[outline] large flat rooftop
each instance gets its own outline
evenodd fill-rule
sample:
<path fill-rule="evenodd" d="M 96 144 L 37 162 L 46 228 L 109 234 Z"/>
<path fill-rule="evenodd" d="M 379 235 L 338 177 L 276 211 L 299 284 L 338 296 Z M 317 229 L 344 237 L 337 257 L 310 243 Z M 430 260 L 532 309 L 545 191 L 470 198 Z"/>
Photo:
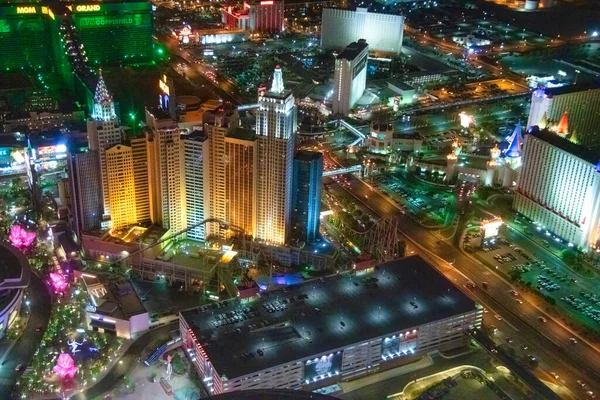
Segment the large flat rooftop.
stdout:
<path fill-rule="evenodd" d="M 306 358 L 373 338 L 476 310 L 476 304 L 418 255 L 378 265 L 374 271 L 355 276 L 348 274 L 330 276 L 263 293 L 260 299 L 244 304 L 231 300 L 184 311 L 180 313 L 202 345 L 218 373 L 230 379 L 299 359 Z M 258 348 L 263 350 L 262 356 L 257 353 Z M 243 356 L 250 352 L 254 357 Z"/>

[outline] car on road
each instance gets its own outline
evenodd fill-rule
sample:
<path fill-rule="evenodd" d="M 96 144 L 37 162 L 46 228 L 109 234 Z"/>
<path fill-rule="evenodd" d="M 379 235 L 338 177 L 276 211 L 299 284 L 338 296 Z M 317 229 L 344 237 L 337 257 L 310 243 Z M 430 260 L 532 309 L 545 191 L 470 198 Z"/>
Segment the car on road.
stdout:
<path fill-rule="evenodd" d="M 589 396 L 590 396 L 591 399 L 595 399 L 596 397 L 596 396 L 593 391 L 590 390 L 585 393 Z"/>
<path fill-rule="evenodd" d="M 577 339 L 573 337 L 570 338 L 571 343 L 576 344 L 578 343 Z"/>
<path fill-rule="evenodd" d="M 586 383 L 581 380 L 577 380 L 577 382 L 581 387 L 585 387 L 586 385 Z"/>
<path fill-rule="evenodd" d="M 540 322 L 546 323 L 547 321 L 548 320 L 544 317 L 542 316 L 539 316 L 538 319 Z"/>
<path fill-rule="evenodd" d="M 522 300 L 517 298 L 517 299 L 514 300 L 519 304 L 523 304 L 523 301 Z"/>
<path fill-rule="evenodd" d="M 518 292 L 514 290 L 510 290 L 510 293 L 514 296 L 518 296 Z"/>
<path fill-rule="evenodd" d="M 494 315 L 494 316 L 498 321 L 502 321 L 502 317 L 501 317 L 497 314 Z"/>
<path fill-rule="evenodd" d="M 506 340 L 509 344 L 512 344 L 513 343 L 513 339 L 509 337 L 507 337 Z"/>
<path fill-rule="evenodd" d="M 23 369 L 23 365 L 22 364 L 18 364 L 15 368 L 15 371 L 21 371 Z"/>
<path fill-rule="evenodd" d="M 554 372 L 550 372 L 550 375 L 554 377 L 553 378 L 558 380 L 559 379 L 559 375 L 558 374 Z"/>
<path fill-rule="evenodd" d="M 40 332 L 42 329 L 41 325 L 40 327 L 39 325 L 36 329 L 36 332 Z"/>

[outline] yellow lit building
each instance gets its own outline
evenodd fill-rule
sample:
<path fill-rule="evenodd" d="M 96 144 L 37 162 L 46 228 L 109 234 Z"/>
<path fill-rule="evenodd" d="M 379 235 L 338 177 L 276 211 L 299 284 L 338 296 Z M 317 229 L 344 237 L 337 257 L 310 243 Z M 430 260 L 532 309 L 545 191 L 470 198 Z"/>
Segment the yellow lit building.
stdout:
<path fill-rule="evenodd" d="M 131 146 L 117 145 L 106 150 L 105 155 L 106 159 L 107 177 L 109 199 L 111 206 L 111 220 L 113 229 L 120 229 L 137 222 L 136 207 L 136 196 L 134 180 L 133 153 Z"/>

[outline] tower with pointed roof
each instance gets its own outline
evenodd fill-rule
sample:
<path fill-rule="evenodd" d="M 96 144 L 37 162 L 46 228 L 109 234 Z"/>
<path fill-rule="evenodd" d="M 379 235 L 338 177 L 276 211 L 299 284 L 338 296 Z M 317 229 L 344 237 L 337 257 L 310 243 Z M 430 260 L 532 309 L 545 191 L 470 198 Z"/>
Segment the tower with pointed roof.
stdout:
<path fill-rule="evenodd" d="M 292 93 L 284 89 L 281 68 L 275 68 L 271 90 L 258 98 L 259 106 L 256 123 L 258 174 L 256 181 L 256 239 L 269 243 L 279 245 L 284 244 L 288 237 L 291 225 L 292 182 L 293 172 L 294 145 L 297 126 L 297 111 Z"/>
<path fill-rule="evenodd" d="M 502 183 L 503 187 L 512 187 L 516 181 L 521 167 L 521 157 L 523 138 L 521 125 L 519 121 L 511 135 L 508 139 L 509 145 L 504 151 L 503 168 L 503 174 Z"/>
<path fill-rule="evenodd" d="M 87 122 L 87 128 L 89 148 L 92 151 L 98 151 L 100 164 L 99 168 L 101 176 L 101 188 L 103 204 L 103 216 L 104 220 L 108 220 L 110 215 L 110 207 L 108 177 L 105 151 L 112 147 L 121 143 L 123 132 L 115 112 L 115 104 L 112 96 L 108 90 L 100 69 L 94 99 L 93 113 Z"/>
<path fill-rule="evenodd" d="M 568 135 L 569 131 L 568 117 L 568 113 L 569 112 L 565 111 L 556 129 L 556 132 L 560 135 L 564 137 L 564 136 Z"/>

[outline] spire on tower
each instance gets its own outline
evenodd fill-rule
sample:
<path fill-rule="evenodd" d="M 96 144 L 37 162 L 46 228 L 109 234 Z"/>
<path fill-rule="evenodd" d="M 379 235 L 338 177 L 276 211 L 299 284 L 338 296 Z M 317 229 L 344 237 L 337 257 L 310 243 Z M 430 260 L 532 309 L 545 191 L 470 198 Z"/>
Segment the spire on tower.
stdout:
<path fill-rule="evenodd" d="M 561 119 L 557 128 L 557 133 L 563 135 L 564 135 L 568 134 L 569 130 L 568 123 L 568 113 L 569 112 L 565 111 Z"/>
<path fill-rule="evenodd" d="M 517 158 L 521 156 L 522 131 L 520 123 L 517 123 L 516 127 L 512 134 L 508 139 L 509 145 L 505 151 L 505 155 L 510 158 Z"/>
<path fill-rule="evenodd" d="M 107 88 L 102 75 L 102 71 L 103 70 L 99 69 L 99 76 L 94 98 L 95 103 L 113 102 L 113 99 Z"/>
<path fill-rule="evenodd" d="M 284 90 L 284 86 L 283 82 L 282 71 L 280 65 L 276 65 L 273 76 L 273 80 L 271 88 L 271 92 L 276 93 L 278 94 L 283 92 Z"/>
<path fill-rule="evenodd" d="M 541 119 L 538 124 L 538 126 L 540 129 L 544 129 L 548 127 L 549 123 L 548 119 L 547 114 L 545 111 Z"/>
<path fill-rule="evenodd" d="M 574 128 L 569 137 L 569 141 L 575 144 L 579 144 L 579 140 L 576 133 L 575 129 Z"/>
<path fill-rule="evenodd" d="M 94 97 L 94 102 L 92 118 L 98 120 L 108 121 L 111 120 L 116 119 L 115 107 L 113 97 L 109 92 L 107 88 L 103 78 L 101 69 L 99 69 L 99 76 Z"/>

